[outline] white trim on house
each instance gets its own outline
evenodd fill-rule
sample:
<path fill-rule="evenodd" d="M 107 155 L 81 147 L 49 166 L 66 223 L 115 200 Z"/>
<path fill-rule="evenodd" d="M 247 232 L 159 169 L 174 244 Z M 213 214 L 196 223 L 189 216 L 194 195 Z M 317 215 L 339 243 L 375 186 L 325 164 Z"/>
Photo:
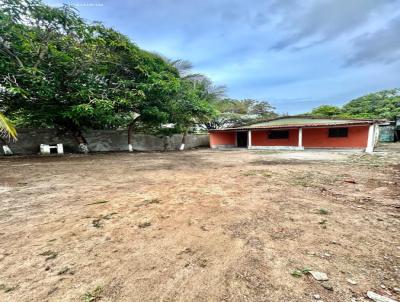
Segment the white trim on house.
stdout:
<path fill-rule="evenodd" d="M 369 126 L 368 135 L 367 148 L 366 146 L 365 152 L 370 153 L 372 153 L 374 149 L 375 141 L 375 137 L 376 133 L 375 128 L 375 124 L 373 124 Z"/>
<path fill-rule="evenodd" d="M 248 132 L 248 149 L 251 149 L 252 145 L 252 132 L 250 129 Z"/>
<path fill-rule="evenodd" d="M 296 146 L 251 146 L 247 149 L 254 150 L 294 150 L 292 151 L 297 150 L 297 151 L 304 150 L 304 147 Z"/>
<path fill-rule="evenodd" d="M 302 133 L 303 135 L 302 130 L 302 128 L 299 128 L 298 131 L 298 147 L 302 147 L 302 140 L 303 136 Z"/>

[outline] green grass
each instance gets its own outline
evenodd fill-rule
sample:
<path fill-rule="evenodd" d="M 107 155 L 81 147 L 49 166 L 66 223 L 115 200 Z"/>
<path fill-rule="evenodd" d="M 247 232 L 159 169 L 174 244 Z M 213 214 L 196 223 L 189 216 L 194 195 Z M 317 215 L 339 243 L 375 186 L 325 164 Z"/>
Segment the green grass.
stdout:
<path fill-rule="evenodd" d="M 97 286 L 94 290 L 90 292 L 86 292 L 83 296 L 83 302 L 95 302 L 100 300 L 102 296 L 103 289 L 101 286 Z"/>
<path fill-rule="evenodd" d="M 319 208 L 321 209 L 318 209 L 318 213 L 322 215 L 328 215 L 330 213 L 328 209 L 323 208 Z"/>
<path fill-rule="evenodd" d="M 299 269 L 299 268 L 297 269 L 292 271 L 291 274 L 294 277 L 299 278 L 303 276 L 301 275 L 308 274 L 310 271 L 310 269 L 306 268 Z"/>
<path fill-rule="evenodd" d="M 303 173 L 294 173 L 289 181 L 291 184 L 300 186 L 305 187 L 319 187 L 329 185 L 334 185 L 340 178 L 337 176 L 327 175 L 322 173 L 316 172 L 307 172 Z"/>
<path fill-rule="evenodd" d="M 113 213 L 110 213 L 106 215 L 102 215 L 98 218 L 94 219 L 92 222 L 93 227 L 99 228 L 103 227 L 102 221 L 104 220 L 108 220 L 112 218 L 113 215 L 118 214 L 115 212 L 111 212 Z"/>

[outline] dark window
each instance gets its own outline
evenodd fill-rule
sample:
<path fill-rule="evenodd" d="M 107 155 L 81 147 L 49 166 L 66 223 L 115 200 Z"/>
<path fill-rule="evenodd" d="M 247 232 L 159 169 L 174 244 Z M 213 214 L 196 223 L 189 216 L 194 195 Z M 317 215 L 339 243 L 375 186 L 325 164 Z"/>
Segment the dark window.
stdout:
<path fill-rule="evenodd" d="M 330 128 L 329 131 L 329 137 L 347 137 L 348 135 L 348 128 Z"/>
<path fill-rule="evenodd" d="M 270 131 L 268 134 L 268 138 L 271 139 L 288 139 L 289 137 L 289 131 L 285 130 L 283 131 Z"/>

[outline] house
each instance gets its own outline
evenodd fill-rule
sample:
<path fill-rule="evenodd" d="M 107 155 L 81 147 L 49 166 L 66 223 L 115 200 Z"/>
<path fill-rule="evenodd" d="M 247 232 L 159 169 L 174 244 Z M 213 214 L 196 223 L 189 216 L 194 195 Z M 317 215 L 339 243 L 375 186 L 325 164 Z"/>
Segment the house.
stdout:
<path fill-rule="evenodd" d="M 259 123 L 253 125 L 209 131 L 211 148 L 241 147 L 251 149 L 272 149 L 295 150 L 302 150 L 311 148 L 348 149 L 360 149 L 368 152 L 372 152 L 377 141 L 378 133 L 378 125 L 381 121 L 365 119 L 347 119 L 325 118 L 305 116 L 287 116 L 269 120 L 265 122 Z"/>

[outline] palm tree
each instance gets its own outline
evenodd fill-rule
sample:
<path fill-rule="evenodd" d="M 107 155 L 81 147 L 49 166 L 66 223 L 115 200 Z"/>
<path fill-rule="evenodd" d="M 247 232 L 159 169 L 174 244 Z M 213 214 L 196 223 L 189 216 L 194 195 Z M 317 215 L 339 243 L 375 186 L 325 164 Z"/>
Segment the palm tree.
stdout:
<path fill-rule="evenodd" d="M 0 138 L 5 138 L 9 139 L 11 138 L 16 139 L 17 133 L 15 128 L 7 117 L 1 113 L 0 114 Z"/>

